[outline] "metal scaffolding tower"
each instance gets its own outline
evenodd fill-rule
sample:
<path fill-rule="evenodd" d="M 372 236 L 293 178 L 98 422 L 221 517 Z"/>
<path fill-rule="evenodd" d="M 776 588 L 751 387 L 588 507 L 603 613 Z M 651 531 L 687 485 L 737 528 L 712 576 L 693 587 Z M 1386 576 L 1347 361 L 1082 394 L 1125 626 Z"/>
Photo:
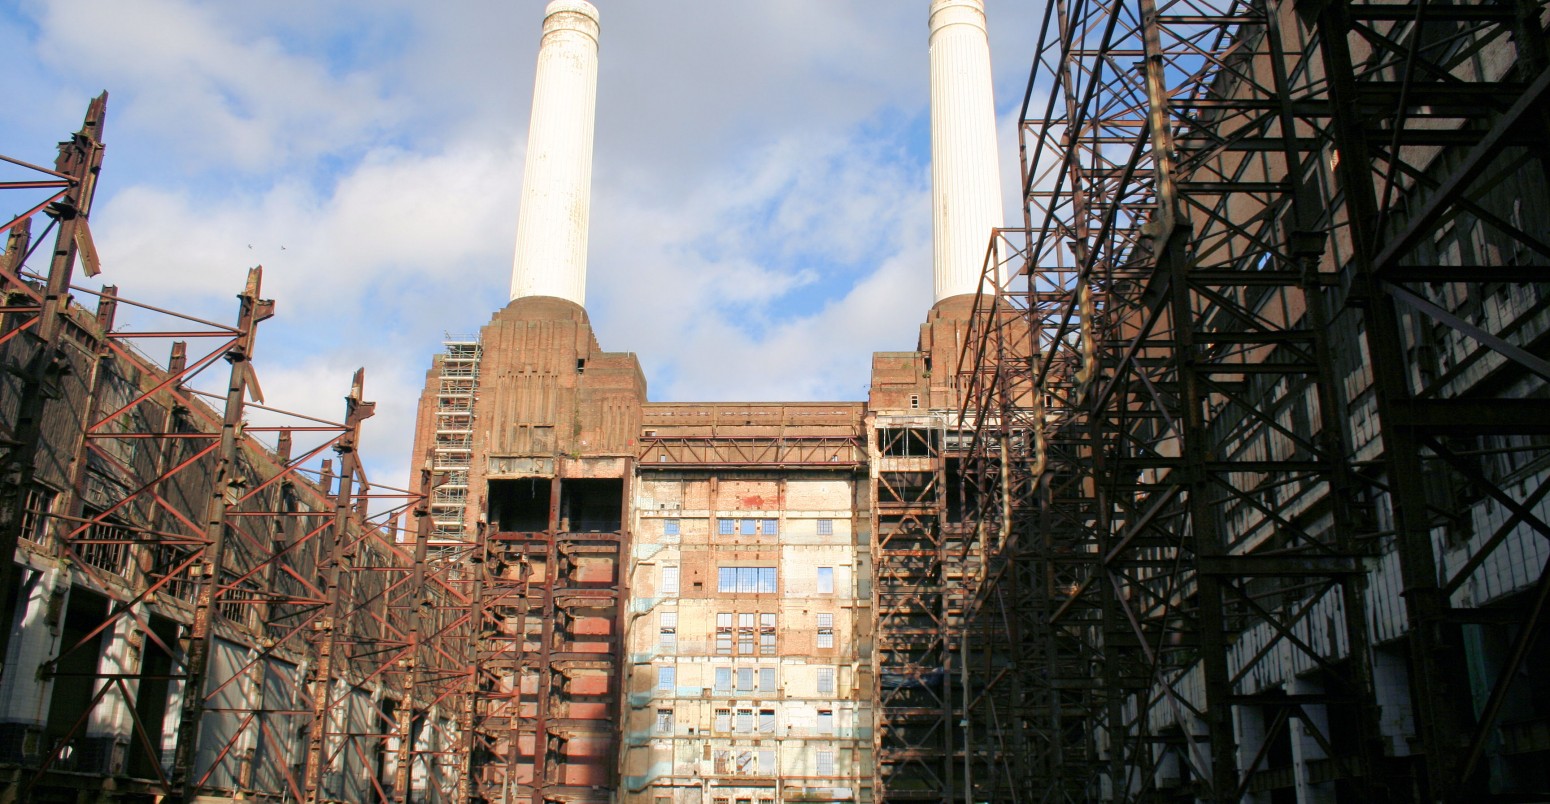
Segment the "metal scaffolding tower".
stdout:
<path fill-rule="evenodd" d="M 1547 197 L 1545 3 L 1053 2 L 1047 8 L 1021 125 L 1026 229 L 996 235 L 977 336 L 961 365 L 975 441 L 968 465 L 987 562 L 1006 562 L 972 615 L 1022 631 L 1029 763 L 1007 763 L 973 790 L 1029 790 L 1030 800 L 1243 800 L 1295 790 L 1358 800 L 1474 800 L 1544 792 L 1544 744 L 1526 736 L 1550 716 L 1522 672 L 1543 654 L 1547 469 L 1544 271 Z M 997 271 L 1015 254 L 1013 278 Z"/>

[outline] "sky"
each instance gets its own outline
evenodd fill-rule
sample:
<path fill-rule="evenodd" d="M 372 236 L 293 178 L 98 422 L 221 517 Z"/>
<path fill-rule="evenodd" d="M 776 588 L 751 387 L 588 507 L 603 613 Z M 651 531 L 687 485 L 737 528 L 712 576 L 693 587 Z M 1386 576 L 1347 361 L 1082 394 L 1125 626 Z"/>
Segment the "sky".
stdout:
<path fill-rule="evenodd" d="M 9 77 L 0 154 L 51 166 L 56 142 L 78 128 L 90 96 L 108 90 L 107 149 L 91 222 L 104 272 L 91 283 L 114 283 L 125 297 L 219 321 L 233 321 L 246 270 L 261 263 L 277 316 L 261 325 L 254 363 L 269 405 L 338 421 L 353 370 L 366 367 L 365 396 L 378 404 L 362 435 L 363 456 L 374 483 L 406 483 L 414 410 L 429 362 L 447 333 L 474 333 L 506 302 L 543 0 L 267 0 L 259 4 L 180 0 L 0 0 L 0 70 Z M 602 23 L 587 309 L 603 349 L 638 354 L 653 401 L 864 400 L 872 351 L 912 349 L 931 300 L 927 0 L 596 0 Z M 1015 123 L 1034 49 L 1041 3 L 987 0 L 1008 214 L 1017 217 Z M 158 328 L 146 313 L 123 315 L 125 327 Z M 13 214 L 37 201 L 0 195 Z"/>

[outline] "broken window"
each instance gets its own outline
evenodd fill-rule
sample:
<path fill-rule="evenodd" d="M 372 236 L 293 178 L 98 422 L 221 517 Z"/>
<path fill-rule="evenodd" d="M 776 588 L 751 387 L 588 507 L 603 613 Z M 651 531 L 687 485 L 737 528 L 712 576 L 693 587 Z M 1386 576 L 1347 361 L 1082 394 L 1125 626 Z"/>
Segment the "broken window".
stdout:
<path fill-rule="evenodd" d="M 717 655 L 731 655 L 733 639 L 733 613 L 717 613 L 717 619 L 715 637 L 715 649 Z"/>
<path fill-rule="evenodd" d="M 834 567 L 817 567 L 817 592 L 820 594 L 834 594 Z"/>
<path fill-rule="evenodd" d="M 738 617 L 738 653 L 742 655 L 752 655 L 754 651 L 754 643 L 756 615 L 752 613 L 740 613 Z"/>
<path fill-rule="evenodd" d="M 656 733 L 666 735 L 672 734 L 673 730 L 673 710 L 669 708 L 661 708 L 657 710 L 656 727 Z"/>
<path fill-rule="evenodd" d="M 830 613 L 817 613 L 817 641 L 816 646 L 821 649 L 834 648 L 834 615 Z"/>
<path fill-rule="evenodd" d="M 774 613 L 764 613 L 760 615 L 760 655 L 769 656 L 776 656 L 776 645 L 777 619 Z"/>
<path fill-rule="evenodd" d="M 663 653 L 676 653 L 676 635 L 678 619 L 676 611 L 666 611 L 659 614 L 659 650 Z"/>

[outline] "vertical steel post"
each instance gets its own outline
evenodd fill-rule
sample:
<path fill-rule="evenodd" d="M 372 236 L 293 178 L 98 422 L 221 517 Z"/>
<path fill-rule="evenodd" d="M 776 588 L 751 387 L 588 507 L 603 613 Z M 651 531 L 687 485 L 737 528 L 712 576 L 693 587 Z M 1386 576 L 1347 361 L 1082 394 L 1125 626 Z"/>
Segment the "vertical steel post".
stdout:
<path fill-rule="evenodd" d="M 263 269 L 256 267 L 249 271 L 246 287 L 241 295 L 236 341 L 225 353 L 230 369 L 216 465 L 206 503 L 203 556 L 197 564 L 198 578 L 192 623 L 189 627 L 184 688 L 175 743 L 169 800 L 180 804 L 194 799 L 199 793 L 194 787 L 198 745 L 210 677 L 209 664 L 214 641 L 213 618 L 219 616 L 218 604 L 225 554 L 228 508 L 242 479 L 239 466 L 244 412 L 252 371 L 250 362 L 256 342 L 257 324 L 273 316 L 274 302 L 260 298 Z"/>

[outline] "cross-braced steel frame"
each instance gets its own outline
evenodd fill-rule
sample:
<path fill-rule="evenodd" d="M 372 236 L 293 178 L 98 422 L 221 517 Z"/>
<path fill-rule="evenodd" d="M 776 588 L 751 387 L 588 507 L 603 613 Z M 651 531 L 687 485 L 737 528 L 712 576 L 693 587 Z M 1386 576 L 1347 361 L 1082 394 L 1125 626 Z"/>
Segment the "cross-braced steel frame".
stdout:
<path fill-rule="evenodd" d="M 26 735 L 4 759 L 18 768 L 6 777 L 9 794 L 45 798 L 69 791 L 102 789 L 182 801 L 213 795 L 262 800 L 467 800 L 468 756 L 457 748 L 457 711 L 467 696 L 467 594 L 452 580 L 454 563 L 432 550 L 426 496 L 369 485 L 357 456 L 361 424 L 373 412 L 357 373 L 339 423 L 265 407 L 252 362 L 259 326 L 275 307 L 261 296 L 261 269 L 250 271 L 233 325 L 195 318 L 122 297 L 113 286 L 94 291 L 71 284 L 77 261 L 94 275 L 97 261 L 86 222 L 102 152 L 106 96 L 93 101 L 81 132 L 63 144 L 54 170 L 6 159 L 45 178 L 4 183 L 0 189 L 52 194 L 6 225 L 7 249 L 0 257 L 0 360 L 6 367 L 0 520 L 6 626 L 0 644 L 8 657 L 41 657 L 41 667 L 6 665 L 12 697 L 31 689 L 39 721 L 7 724 Z M 31 216 L 46 211 L 57 234 L 46 272 L 32 273 Z M 169 365 L 156 366 L 143 349 L 171 343 Z M 227 370 L 215 393 L 200 388 L 224 361 Z M 97 297 L 95 314 L 72 303 L 71 293 Z M 139 314 L 133 332 L 116 324 L 124 307 Z M 33 688 L 16 679 L 36 672 Z M 399 528 L 410 511 L 417 526 Z"/>
<path fill-rule="evenodd" d="M 1546 473 L 1543 267 L 1546 250 L 1546 73 L 1544 3 L 1186 2 L 1050 2 L 1024 106 L 1022 137 L 1027 232 L 993 241 L 977 340 L 964 352 L 965 425 L 977 428 L 966 470 L 989 562 L 1028 566 L 990 574 L 978 616 L 1025 627 L 1021 688 L 1029 715 L 1030 760 L 981 783 L 1054 800 L 1246 799 L 1292 789 L 1356 800 L 1473 800 L 1545 792 L 1520 725 L 1546 718 L 1521 679 L 1543 644 Z M 990 605 L 1010 583 L 1037 591 L 1010 617 Z M 999 255 L 1020 250 L 1026 261 L 1009 281 Z"/>

